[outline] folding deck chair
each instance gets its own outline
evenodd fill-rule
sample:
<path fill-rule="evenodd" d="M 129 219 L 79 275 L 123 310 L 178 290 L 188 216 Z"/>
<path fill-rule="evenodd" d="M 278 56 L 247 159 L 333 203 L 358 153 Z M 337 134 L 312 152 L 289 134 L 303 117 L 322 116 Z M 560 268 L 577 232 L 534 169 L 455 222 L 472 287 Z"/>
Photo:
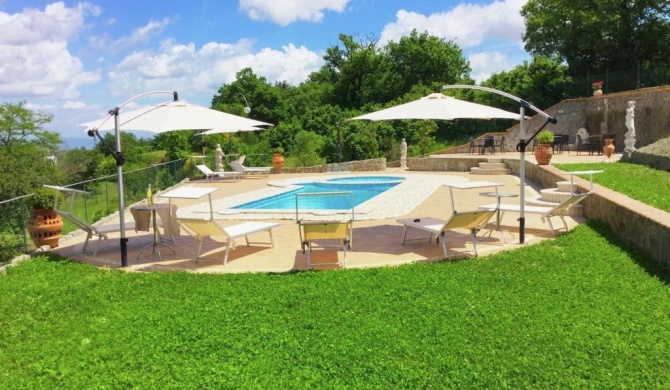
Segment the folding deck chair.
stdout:
<path fill-rule="evenodd" d="M 269 234 L 271 247 L 274 248 L 274 242 L 272 234 L 272 228 L 278 227 L 279 223 L 261 222 L 246 222 L 231 226 L 224 227 L 215 220 L 208 219 L 178 218 L 177 221 L 183 229 L 193 237 L 198 243 L 198 247 L 195 259 L 199 259 L 203 243 L 209 238 L 218 236 L 225 237 L 226 241 L 226 249 L 223 261 L 223 265 L 227 264 L 228 257 L 230 249 L 234 249 L 236 244 L 235 240 L 244 236 L 247 246 L 250 246 L 249 235 L 260 232 L 267 231 Z"/>
<path fill-rule="evenodd" d="M 303 253 L 307 253 L 307 269 L 311 269 L 313 264 L 334 264 L 339 265 L 339 260 L 334 263 L 311 263 L 311 252 L 314 247 L 325 248 L 330 247 L 341 248 L 343 252 L 342 266 L 346 268 L 347 254 L 347 249 L 351 249 L 353 237 L 354 203 L 352 191 L 340 192 L 302 193 L 296 195 L 296 222 L 299 228 L 300 242 Z M 317 202 L 325 202 L 329 199 L 338 199 L 340 205 L 346 205 L 347 209 L 340 209 L 342 217 L 323 220 L 323 217 L 316 219 L 309 219 L 310 211 L 309 206 Z"/>
<path fill-rule="evenodd" d="M 477 255 L 477 239 L 476 235 L 496 213 L 496 211 L 485 211 L 475 210 L 473 211 L 455 212 L 448 220 L 444 220 L 432 217 L 424 217 L 412 219 L 400 219 L 396 221 L 404 226 L 404 231 L 402 244 L 404 245 L 406 241 L 423 240 L 426 238 L 407 239 L 407 234 L 408 228 L 412 228 L 424 231 L 429 232 L 430 236 L 428 242 L 432 241 L 434 235 L 436 238 L 436 244 L 438 244 L 442 236 L 442 246 L 445 258 L 448 258 L 448 248 L 446 236 L 446 231 L 448 230 L 461 228 L 470 230 L 473 242 L 475 255 Z"/>
<path fill-rule="evenodd" d="M 563 223 L 566 231 L 568 230 L 568 227 L 564 217 L 572 208 L 592 193 L 591 192 L 586 193 L 578 194 L 574 194 L 569 198 L 553 207 L 547 206 L 524 206 L 524 213 L 535 214 L 539 214 L 543 222 L 547 222 L 553 235 L 557 234 L 551 221 L 551 217 L 559 217 Z M 520 204 L 500 204 L 499 206 L 495 204 L 489 204 L 487 205 L 479 206 L 479 209 L 496 211 L 497 210 L 504 214 L 505 211 L 516 212 L 520 212 Z"/>

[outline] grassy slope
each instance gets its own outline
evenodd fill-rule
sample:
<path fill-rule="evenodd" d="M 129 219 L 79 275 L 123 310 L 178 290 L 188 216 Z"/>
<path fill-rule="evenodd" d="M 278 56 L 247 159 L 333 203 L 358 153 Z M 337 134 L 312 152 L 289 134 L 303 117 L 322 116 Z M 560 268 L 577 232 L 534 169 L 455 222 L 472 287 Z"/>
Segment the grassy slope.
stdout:
<path fill-rule="evenodd" d="M 552 241 L 473 260 L 373 269 L 283 274 L 203 275 L 180 273 L 129 273 L 101 270 L 67 261 L 32 260 L 9 270 L 7 277 L 0 277 L 0 327 L 5 335 L 0 339 L 0 388 L 232 388 L 591 388 L 661 388 L 670 383 L 670 291 L 666 278 L 647 265 L 644 255 L 622 244 L 603 226 L 591 222 Z"/>

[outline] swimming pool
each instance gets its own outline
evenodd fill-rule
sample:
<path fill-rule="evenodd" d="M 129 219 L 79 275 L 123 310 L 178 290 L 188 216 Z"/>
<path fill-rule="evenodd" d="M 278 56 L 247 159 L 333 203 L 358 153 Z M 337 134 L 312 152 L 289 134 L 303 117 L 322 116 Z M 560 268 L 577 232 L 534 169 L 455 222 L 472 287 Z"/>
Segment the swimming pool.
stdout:
<path fill-rule="evenodd" d="M 354 207 L 371 199 L 404 181 L 405 177 L 395 176 L 354 176 L 350 177 L 342 177 L 321 181 L 316 181 L 300 183 L 294 183 L 299 188 L 280 194 L 245 203 L 231 208 L 237 210 L 296 210 L 296 194 L 302 193 L 345 192 L 350 190 L 353 194 L 353 203 Z M 346 210 L 352 207 L 351 196 L 325 196 L 323 197 L 312 197 L 301 199 L 300 209 L 329 210 Z"/>

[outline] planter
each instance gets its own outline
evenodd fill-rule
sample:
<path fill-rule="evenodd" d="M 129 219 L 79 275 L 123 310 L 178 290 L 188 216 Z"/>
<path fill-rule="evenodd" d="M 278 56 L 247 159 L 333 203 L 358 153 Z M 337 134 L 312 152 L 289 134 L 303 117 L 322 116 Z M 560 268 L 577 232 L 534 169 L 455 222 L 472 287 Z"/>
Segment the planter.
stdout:
<path fill-rule="evenodd" d="M 61 236 L 63 225 L 60 215 L 54 209 L 33 209 L 32 215 L 28 222 L 28 230 L 32 240 L 36 247 L 40 247 L 43 245 L 48 245 L 52 248 L 58 247 L 59 240 Z"/>
<path fill-rule="evenodd" d="M 549 165 L 549 163 L 553 154 L 552 144 L 544 144 L 540 143 L 535 146 L 534 153 L 536 160 L 538 165 Z"/>
<path fill-rule="evenodd" d="M 596 89 L 595 91 L 594 89 L 593 96 L 599 96 L 603 95 L 603 93 L 602 89 Z"/>
<path fill-rule="evenodd" d="M 284 162 L 284 158 L 283 154 L 279 153 L 274 153 L 273 156 L 272 160 L 274 168 L 278 169 L 279 170 L 283 168 Z"/>
<path fill-rule="evenodd" d="M 613 143 L 613 139 L 605 139 L 606 144 L 603 148 L 603 152 L 606 157 L 609 158 L 613 155 L 615 150 L 615 146 Z"/>

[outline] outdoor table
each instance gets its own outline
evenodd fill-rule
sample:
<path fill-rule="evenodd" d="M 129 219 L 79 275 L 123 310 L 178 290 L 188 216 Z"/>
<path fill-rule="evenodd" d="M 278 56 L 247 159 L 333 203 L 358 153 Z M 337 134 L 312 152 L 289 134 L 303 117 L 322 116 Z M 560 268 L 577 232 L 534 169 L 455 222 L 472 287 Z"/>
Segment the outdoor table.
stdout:
<path fill-rule="evenodd" d="M 218 188 L 210 187 L 180 187 L 180 188 L 160 194 L 159 197 L 169 198 L 169 206 L 171 210 L 171 198 L 193 199 L 197 199 L 203 196 L 208 195 L 208 199 L 210 208 L 210 219 L 213 220 L 213 210 L 211 194 L 219 189 Z"/>
<path fill-rule="evenodd" d="M 520 195 L 513 193 L 501 193 L 496 190 L 495 192 L 484 192 L 480 193 L 481 196 L 490 197 L 496 197 L 496 230 L 500 232 L 502 236 L 505 243 L 507 243 L 504 233 L 500 228 L 501 216 L 500 210 L 501 198 L 506 197 L 517 197 Z M 509 234 L 513 237 L 512 233 Z"/>
<path fill-rule="evenodd" d="M 148 205 L 139 205 L 131 207 L 131 211 L 141 212 L 142 211 L 150 211 L 150 220 L 153 225 L 153 243 L 141 249 L 136 258 L 138 259 L 145 250 L 152 247 L 152 253 L 157 254 L 160 260 L 161 258 L 160 246 L 164 246 L 170 249 L 174 255 L 176 253 L 174 249 L 163 241 L 159 234 L 157 227 L 157 211 L 160 211 L 163 215 L 161 219 L 165 227 L 169 223 L 170 215 L 169 216 L 170 205 L 166 204 L 152 204 Z M 135 212 L 133 215 L 136 219 L 136 227 L 144 222 L 141 217 L 135 217 Z M 163 213 L 164 209 L 168 214 Z"/>

